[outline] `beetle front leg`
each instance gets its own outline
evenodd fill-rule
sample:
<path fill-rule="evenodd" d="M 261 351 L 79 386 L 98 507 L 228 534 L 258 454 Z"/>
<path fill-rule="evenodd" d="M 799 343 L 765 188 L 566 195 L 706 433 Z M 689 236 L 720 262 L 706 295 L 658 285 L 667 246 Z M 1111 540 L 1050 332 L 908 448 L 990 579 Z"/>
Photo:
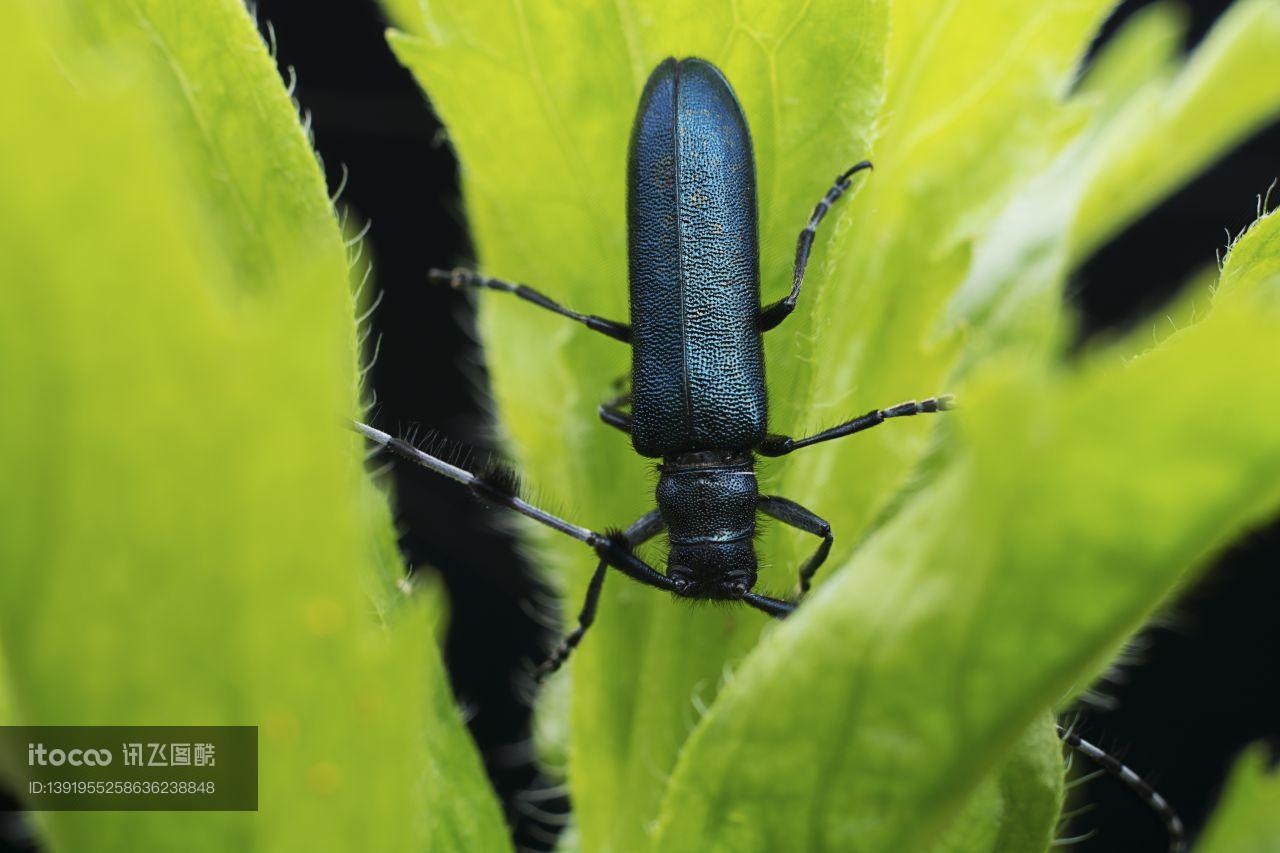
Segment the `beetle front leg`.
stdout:
<path fill-rule="evenodd" d="M 796 608 L 795 603 L 747 592 L 743 597 L 743 601 L 753 608 L 761 611 L 774 618 L 783 619 L 790 615 Z"/>
<path fill-rule="evenodd" d="M 540 684 L 562 666 L 579 644 L 586 632 L 594 622 L 609 562 L 605 559 L 601 559 L 592 575 L 576 627 L 564 637 L 548 657 L 535 671 L 535 677 Z M 632 524 L 623 534 L 623 541 L 630 547 L 635 547 L 651 539 L 665 529 L 665 524 L 659 512 L 656 508 Z"/>
<path fill-rule="evenodd" d="M 540 685 L 549 676 L 560 668 L 577 646 L 594 621 L 604 581 L 609 568 L 606 561 L 600 560 L 589 582 L 583 605 L 578 617 L 578 625 L 561 640 L 545 661 L 536 668 L 534 676 Z"/>
<path fill-rule="evenodd" d="M 784 435 L 772 434 L 766 437 L 755 450 L 762 455 L 772 457 L 782 456 L 800 448 L 846 436 L 872 428 L 891 418 L 912 416 L 920 414 L 942 412 L 954 408 L 954 398 L 950 395 L 941 395 L 920 401 L 910 401 L 885 409 L 877 409 L 814 435 L 798 439 Z"/>

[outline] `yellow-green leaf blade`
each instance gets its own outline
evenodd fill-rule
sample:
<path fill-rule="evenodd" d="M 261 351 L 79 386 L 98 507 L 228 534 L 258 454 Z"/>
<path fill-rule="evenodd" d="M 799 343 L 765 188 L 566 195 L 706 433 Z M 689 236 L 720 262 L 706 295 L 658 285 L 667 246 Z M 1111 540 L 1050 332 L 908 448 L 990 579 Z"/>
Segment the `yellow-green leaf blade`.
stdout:
<path fill-rule="evenodd" d="M 1062 747 L 1052 720 L 1047 717 L 1033 724 L 1000 765 L 987 776 L 970 795 L 969 799 L 942 839 L 933 849 L 933 853 L 1021 853 L 1047 850 L 1058 825 L 1064 790 Z"/>
<path fill-rule="evenodd" d="M 1252 853 L 1275 853 L 1280 850 L 1280 779 L 1265 747 L 1260 745 L 1252 748 L 1238 759 L 1214 814 L 1196 844 L 1197 853 L 1236 853 L 1243 850 Z"/>
<path fill-rule="evenodd" d="M 266 112 L 253 118 L 237 106 L 233 126 L 255 126 L 259 151 L 227 142 L 218 171 L 205 145 L 173 111 L 172 64 L 122 30 L 93 41 L 61 29 L 58 7 L 25 1 L 6 13 L 7 72 L 0 80 L 0 277 L 16 286 L 0 289 L 0 382 L 7 406 L 0 433 L 7 480 L 0 496 L 0 643 L 13 721 L 28 724 L 247 724 L 260 726 L 259 812 L 63 812 L 43 816 L 48 849 L 264 850 L 417 849 L 462 838 L 472 848 L 499 849 L 506 832 L 447 691 L 423 607 L 401 607 L 389 625 L 378 622 L 373 606 L 375 539 L 390 529 L 386 505 L 368 505 L 360 442 L 340 425 L 355 409 L 352 315 L 342 245 L 318 173 L 278 78 L 238 3 L 178 3 L 192 33 L 234 47 L 223 57 L 200 48 L 206 62 L 182 65 L 188 83 L 205 91 L 235 85 L 263 95 Z M 244 223 L 206 192 L 217 181 L 242 179 L 256 170 L 261 179 L 252 240 L 225 239 Z M 264 286 L 242 299 L 248 277 Z M 466 796 L 465 823 L 452 798 Z"/>
<path fill-rule="evenodd" d="M 1080 260 L 1181 183 L 1280 114 L 1280 6 L 1272 0 L 1243 0 L 1230 6 L 1188 64 L 1167 84 L 1162 80 L 1140 92 L 1116 118 L 1108 131 L 1072 228 L 1071 256 Z"/>

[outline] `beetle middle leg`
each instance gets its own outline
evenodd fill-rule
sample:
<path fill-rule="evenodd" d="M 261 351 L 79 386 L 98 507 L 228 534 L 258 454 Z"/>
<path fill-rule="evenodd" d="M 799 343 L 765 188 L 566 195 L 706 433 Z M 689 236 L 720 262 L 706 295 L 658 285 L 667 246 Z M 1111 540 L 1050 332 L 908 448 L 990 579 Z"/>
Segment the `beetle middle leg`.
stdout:
<path fill-rule="evenodd" d="M 598 412 L 601 420 L 606 424 L 628 434 L 631 432 L 632 417 L 630 413 L 622 409 L 631 403 L 631 396 L 629 392 L 611 399 L 600 405 Z"/>
<path fill-rule="evenodd" d="M 810 589 L 812 578 L 818 569 L 826 560 L 833 542 L 833 537 L 830 525 L 827 521 L 801 505 L 786 498 L 775 496 L 761 495 L 757 502 L 758 510 L 795 528 L 822 538 L 821 542 L 816 550 L 800 569 L 799 576 L 799 596 L 804 596 Z"/>
<path fill-rule="evenodd" d="M 429 280 L 448 284 L 455 289 L 471 288 L 476 289 L 487 289 L 508 293 L 550 311 L 583 324 L 593 330 L 625 343 L 631 343 L 631 326 L 592 315 L 582 314 L 567 308 L 538 291 L 521 284 L 485 277 L 473 271 L 462 269 L 447 270 L 431 269 L 428 273 Z"/>
<path fill-rule="evenodd" d="M 858 172 L 873 167 L 869 161 L 861 161 L 837 177 L 834 183 L 823 198 L 814 208 L 807 224 L 798 237 L 791 290 L 787 296 L 762 309 L 759 322 L 760 330 L 767 331 L 777 326 L 793 312 L 797 303 L 817 228 L 829 209 L 850 188 L 852 176 Z"/>
<path fill-rule="evenodd" d="M 569 634 L 565 636 L 548 657 L 535 671 L 535 677 L 540 682 L 560 668 L 578 645 L 594 621 L 605 577 L 610 566 L 603 558 L 598 564 L 589 583 L 583 606 L 578 617 L 578 624 Z M 653 538 L 666 527 L 659 511 L 655 509 L 646 514 L 630 526 L 623 534 L 623 540 L 632 548 Z"/>
<path fill-rule="evenodd" d="M 846 436 L 872 428 L 891 418 L 904 417 L 946 411 L 954 407 L 954 398 L 950 395 L 941 395 L 920 401 L 910 401 L 885 409 L 877 409 L 811 436 L 799 438 L 776 434 L 768 435 L 756 449 L 761 455 L 773 457 L 785 455 L 800 448 Z"/>

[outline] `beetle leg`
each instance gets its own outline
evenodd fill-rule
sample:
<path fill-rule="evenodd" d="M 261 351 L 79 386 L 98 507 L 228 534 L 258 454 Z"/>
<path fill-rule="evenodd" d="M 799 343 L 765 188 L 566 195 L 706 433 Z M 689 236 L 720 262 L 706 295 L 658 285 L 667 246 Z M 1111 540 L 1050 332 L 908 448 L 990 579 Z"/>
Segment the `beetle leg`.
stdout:
<path fill-rule="evenodd" d="M 589 582 L 585 599 L 579 614 L 577 626 L 560 641 L 548 657 L 534 670 L 534 676 L 539 685 L 560 668 L 580 642 L 588 628 L 593 624 L 608 566 L 605 560 L 600 560 Z"/>
<path fill-rule="evenodd" d="M 798 237 L 791 290 L 787 296 L 762 309 L 759 322 L 761 331 L 767 331 L 779 325 L 795 308 L 800 293 L 817 227 L 833 204 L 849 189 L 853 175 L 862 170 L 872 168 L 870 161 L 862 161 L 838 176 L 834 183 L 823 198 L 814 208 L 807 224 Z"/>
<path fill-rule="evenodd" d="M 604 423 L 630 435 L 632 419 L 629 412 L 623 411 L 622 407 L 631 403 L 631 393 L 625 393 L 602 404 L 599 408 L 599 416 Z"/>
<path fill-rule="evenodd" d="M 891 418 L 913 416 L 918 414 L 942 412 L 954 408 L 954 398 L 950 395 L 941 395 L 920 401 L 910 401 L 885 409 L 877 409 L 811 436 L 798 439 L 783 435 L 772 434 L 766 437 L 755 450 L 762 455 L 773 457 L 785 455 L 800 448 L 846 436 L 872 428 Z"/>
<path fill-rule="evenodd" d="M 578 625 L 564 637 L 548 657 L 535 671 L 535 677 L 540 683 L 561 667 L 581 641 L 586 632 L 593 624 L 609 563 L 602 559 L 598 564 L 589 582 L 585 599 L 578 617 Z M 629 546 L 637 546 L 652 538 L 663 530 L 665 526 L 659 511 L 655 509 L 641 518 L 625 531 L 623 538 Z"/>
<path fill-rule="evenodd" d="M 477 289 L 487 289 L 514 294 L 521 299 L 583 324 L 589 328 L 625 343 L 631 343 L 631 326 L 592 315 L 582 314 L 566 308 L 540 292 L 524 285 L 486 277 L 465 269 L 444 270 L 432 269 L 428 273 L 428 280 L 449 284 L 454 289 L 472 288 Z"/>
<path fill-rule="evenodd" d="M 799 597 L 803 597 L 809 590 L 813 576 L 828 556 L 833 540 L 830 524 L 826 520 L 799 504 L 786 498 L 775 496 L 762 495 L 758 498 L 757 505 L 760 511 L 793 527 L 821 538 L 821 542 L 815 551 L 800 569 L 799 576 Z"/>

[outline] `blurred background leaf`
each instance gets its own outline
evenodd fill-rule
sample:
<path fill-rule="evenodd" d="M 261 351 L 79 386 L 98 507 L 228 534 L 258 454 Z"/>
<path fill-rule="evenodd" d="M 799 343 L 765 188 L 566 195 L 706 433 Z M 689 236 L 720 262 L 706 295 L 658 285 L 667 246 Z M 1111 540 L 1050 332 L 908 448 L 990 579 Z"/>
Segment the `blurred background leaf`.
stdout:
<path fill-rule="evenodd" d="M 1260 745 L 1248 751 L 1238 759 L 1216 813 L 1200 839 L 1196 849 L 1200 853 L 1233 853 L 1237 851 L 1251 851 L 1255 853 L 1273 853 L 1280 850 L 1280 778 L 1266 748 Z"/>
<path fill-rule="evenodd" d="M 1270 0 L 1242 0 L 1230 7 L 1190 58 L 1179 64 L 1171 56 L 1182 27 L 1177 7 L 1159 3 L 1132 17 L 1103 50 L 1065 106 L 1086 118 L 1083 126 L 1043 169 L 1025 182 L 975 244 L 973 261 L 934 334 L 966 332 L 972 337 L 965 363 L 972 366 L 994 350 L 1016 347 L 1034 357 L 1044 357 L 1073 332 L 1063 310 L 1064 283 L 1100 244 L 1115 237 L 1138 216 L 1269 119 L 1280 116 L 1280 63 L 1274 59 L 1280 40 L 1280 7 Z"/>
<path fill-rule="evenodd" d="M 361 443 L 341 426 L 357 410 L 355 332 L 343 237 L 303 129 L 251 17 L 233 0 L 114 0 L 97 4 L 21 3 L 6 11 L 6 74 L 0 77 L 0 217 L 0 383 L 7 413 L 0 426 L 6 481 L 0 496 L 0 627 L 12 721 L 27 724 L 255 724 L 261 737 L 258 813 L 119 812 L 42 814 L 39 825 L 50 849 L 317 850 L 504 847 L 505 831 L 446 684 L 433 644 L 427 601 L 390 606 L 399 569 L 386 506 L 363 475 Z"/>
<path fill-rule="evenodd" d="M 1230 8 L 1184 66 L 1167 63 L 1141 70 L 1141 63 L 1119 55 L 1150 51 L 1150 45 L 1170 45 L 1176 6 L 1157 5 L 1132 26 L 1160 29 L 1164 32 L 1143 31 L 1112 47 L 1115 62 L 1127 61 L 1132 72 L 1107 82 L 1094 81 L 1111 103 L 1084 172 L 1085 191 L 1076 215 L 1070 242 L 1070 253 L 1076 263 L 1186 180 L 1271 119 L 1280 116 L 1280 62 L 1275 53 L 1280 40 L 1280 6 L 1271 0 L 1242 0 Z"/>

